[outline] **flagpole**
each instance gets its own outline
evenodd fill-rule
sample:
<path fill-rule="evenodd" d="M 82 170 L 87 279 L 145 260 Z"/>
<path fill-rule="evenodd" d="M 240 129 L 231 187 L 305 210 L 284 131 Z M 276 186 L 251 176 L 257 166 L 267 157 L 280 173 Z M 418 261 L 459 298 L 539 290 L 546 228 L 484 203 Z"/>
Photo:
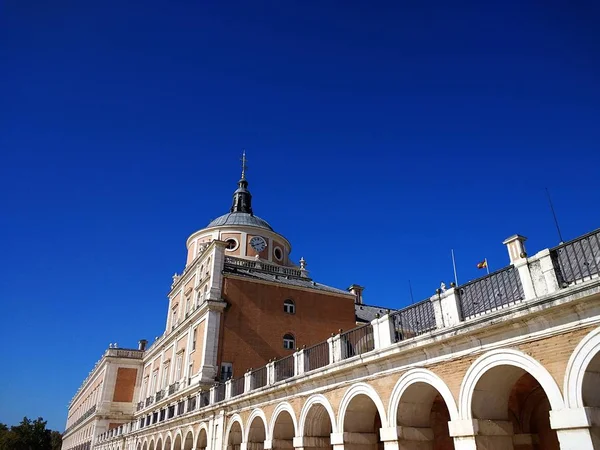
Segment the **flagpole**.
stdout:
<path fill-rule="evenodd" d="M 452 260 L 454 273 L 455 285 L 458 286 L 457 272 L 456 268 L 454 251 L 455 250 L 451 249 Z"/>
<path fill-rule="evenodd" d="M 414 302 L 414 299 L 413 294 L 412 287 L 410 279 L 408 281 L 410 293 L 411 300 L 411 304 L 415 303 Z"/>
<path fill-rule="evenodd" d="M 489 269 L 489 264 L 487 258 L 485 258 L 485 263 L 487 274 L 488 276 L 490 272 Z"/>

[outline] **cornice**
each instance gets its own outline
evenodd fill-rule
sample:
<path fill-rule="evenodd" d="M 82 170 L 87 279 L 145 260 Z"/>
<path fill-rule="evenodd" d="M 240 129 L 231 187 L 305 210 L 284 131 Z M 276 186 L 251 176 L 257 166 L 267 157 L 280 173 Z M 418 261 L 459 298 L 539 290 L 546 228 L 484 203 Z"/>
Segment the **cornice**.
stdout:
<path fill-rule="evenodd" d="M 231 278 L 238 279 L 243 281 L 262 284 L 274 286 L 279 287 L 283 287 L 301 291 L 307 291 L 321 293 L 321 294 L 334 296 L 342 298 L 347 298 L 354 299 L 355 297 L 353 294 L 349 293 L 348 294 L 333 292 L 310 287 L 298 286 L 291 285 L 280 283 L 257 279 L 251 279 L 245 276 L 238 275 L 228 272 L 224 272 L 223 275 L 224 278 Z"/>

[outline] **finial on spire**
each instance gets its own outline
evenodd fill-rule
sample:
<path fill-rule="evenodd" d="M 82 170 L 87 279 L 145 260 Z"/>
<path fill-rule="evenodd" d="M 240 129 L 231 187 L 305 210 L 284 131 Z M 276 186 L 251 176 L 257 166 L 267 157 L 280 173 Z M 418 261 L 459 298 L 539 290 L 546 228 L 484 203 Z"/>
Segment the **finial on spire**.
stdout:
<path fill-rule="evenodd" d="M 244 179 L 245 179 L 245 172 L 247 167 L 246 162 L 247 162 L 246 157 L 246 153 L 244 148 L 243 150 L 243 154 L 241 159 L 242 163 L 242 169 L 241 178 Z"/>

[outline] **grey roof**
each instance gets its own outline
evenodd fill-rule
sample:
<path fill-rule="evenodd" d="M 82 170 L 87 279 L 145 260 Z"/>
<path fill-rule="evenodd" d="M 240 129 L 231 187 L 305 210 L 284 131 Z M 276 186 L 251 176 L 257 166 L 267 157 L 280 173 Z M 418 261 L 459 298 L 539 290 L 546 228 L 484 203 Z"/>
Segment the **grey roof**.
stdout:
<path fill-rule="evenodd" d="M 389 311 L 387 310 L 394 311 L 387 308 L 363 304 L 358 304 L 358 302 L 355 306 L 355 310 L 356 318 L 357 322 L 370 322 L 375 319 L 378 313 L 381 317 Z"/>
<path fill-rule="evenodd" d="M 278 283 L 286 285 L 311 289 L 340 294 L 350 295 L 348 291 L 336 288 L 315 282 L 307 278 L 298 278 L 289 276 L 267 273 L 244 268 L 225 265 L 224 270 L 225 273 L 229 273 L 253 279 Z"/>
<path fill-rule="evenodd" d="M 273 231 L 272 227 L 264 220 L 257 216 L 243 212 L 230 212 L 219 217 L 211 221 L 207 226 L 207 228 L 212 227 L 228 225 L 237 225 L 250 226 L 267 229 L 268 230 Z"/>

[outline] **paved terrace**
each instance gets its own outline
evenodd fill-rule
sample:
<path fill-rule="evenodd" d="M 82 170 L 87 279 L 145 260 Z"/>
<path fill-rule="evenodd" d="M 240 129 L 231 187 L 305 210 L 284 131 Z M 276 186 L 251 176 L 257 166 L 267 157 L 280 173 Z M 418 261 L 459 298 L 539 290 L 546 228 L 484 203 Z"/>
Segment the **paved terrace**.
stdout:
<path fill-rule="evenodd" d="M 600 449 L 599 419 L 600 347 L 600 229 L 528 258 L 524 245 L 525 238 L 515 235 L 505 241 L 512 264 L 484 277 L 444 291 L 439 290 L 431 298 L 378 318 L 366 325 L 334 335 L 325 342 L 299 350 L 288 357 L 271 362 L 238 378 L 204 391 L 193 385 L 174 388 L 163 398 L 139 404 L 135 420 L 96 437 L 95 448 L 110 450 L 177 450 L 204 449 L 259 450 L 271 448 L 360 449 L 432 448 L 438 434 L 432 423 L 432 402 L 442 399 L 448 414 L 449 443 L 434 448 L 474 449 L 479 448 L 537 448 L 535 441 L 545 437 L 528 430 L 513 430 L 505 409 L 513 384 L 525 374 L 531 374 L 547 398 L 551 427 L 563 449 Z M 593 380 L 592 389 L 584 384 L 584 374 L 590 374 L 585 380 Z"/>

